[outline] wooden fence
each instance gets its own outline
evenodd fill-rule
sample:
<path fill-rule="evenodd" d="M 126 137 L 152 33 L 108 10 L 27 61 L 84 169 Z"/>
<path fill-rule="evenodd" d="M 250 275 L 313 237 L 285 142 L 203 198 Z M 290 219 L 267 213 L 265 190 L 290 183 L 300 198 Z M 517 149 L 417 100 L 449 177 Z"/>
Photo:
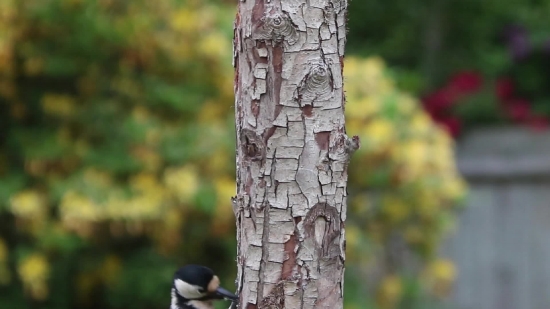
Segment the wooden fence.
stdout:
<path fill-rule="evenodd" d="M 457 231 L 450 238 L 445 246 L 444 253 L 455 261 L 459 271 L 459 275 L 451 302 L 452 308 L 463 309 L 550 309 L 550 132 L 536 133 L 525 129 L 509 128 L 495 128 L 473 132 L 460 141 L 457 153 L 458 166 L 470 183 L 470 196 L 467 203 L 467 208 L 461 213 Z"/>

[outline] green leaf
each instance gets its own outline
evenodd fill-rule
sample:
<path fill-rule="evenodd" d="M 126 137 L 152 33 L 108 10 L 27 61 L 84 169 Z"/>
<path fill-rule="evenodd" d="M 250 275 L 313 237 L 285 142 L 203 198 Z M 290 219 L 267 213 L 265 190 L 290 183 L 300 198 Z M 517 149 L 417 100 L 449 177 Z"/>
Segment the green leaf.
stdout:
<path fill-rule="evenodd" d="M 27 180 L 26 175 L 17 172 L 0 178 L 0 212 L 7 207 L 10 197 L 17 192 L 21 190 L 25 187 Z"/>

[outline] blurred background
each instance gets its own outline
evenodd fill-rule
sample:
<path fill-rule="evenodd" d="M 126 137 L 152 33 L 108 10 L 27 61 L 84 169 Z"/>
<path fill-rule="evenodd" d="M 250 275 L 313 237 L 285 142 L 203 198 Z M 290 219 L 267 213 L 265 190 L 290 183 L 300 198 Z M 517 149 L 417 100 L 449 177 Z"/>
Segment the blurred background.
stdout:
<path fill-rule="evenodd" d="M 236 246 L 234 218 L 229 200 L 235 190 L 232 40 L 236 0 L 0 0 L 0 308 L 32 309 L 157 309 L 168 307 L 172 273 L 180 264 L 199 263 L 213 267 L 229 290 L 234 287 Z M 350 2 L 348 45 L 345 67 L 347 134 L 361 136 L 362 147 L 353 157 L 349 183 L 345 309 L 550 309 L 550 190 L 550 135 L 547 131 L 550 114 L 550 0 L 475 1 L 471 0 L 393 0 Z"/>

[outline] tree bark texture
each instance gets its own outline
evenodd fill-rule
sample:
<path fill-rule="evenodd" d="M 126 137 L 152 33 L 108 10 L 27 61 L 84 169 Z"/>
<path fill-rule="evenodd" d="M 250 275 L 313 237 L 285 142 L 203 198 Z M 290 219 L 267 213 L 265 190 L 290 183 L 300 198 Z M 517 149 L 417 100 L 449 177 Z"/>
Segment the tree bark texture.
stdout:
<path fill-rule="evenodd" d="M 342 72 L 346 30 L 347 0 L 240 0 L 235 23 L 234 49 L 237 147 L 237 195 L 233 200 L 238 236 L 238 290 L 240 294 L 239 308 L 251 309 L 258 308 L 327 308 L 334 309 L 343 308 L 343 280 L 345 253 L 345 234 L 347 169 L 350 153 L 358 147 L 358 139 L 345 136 L 344 99 Z"/>

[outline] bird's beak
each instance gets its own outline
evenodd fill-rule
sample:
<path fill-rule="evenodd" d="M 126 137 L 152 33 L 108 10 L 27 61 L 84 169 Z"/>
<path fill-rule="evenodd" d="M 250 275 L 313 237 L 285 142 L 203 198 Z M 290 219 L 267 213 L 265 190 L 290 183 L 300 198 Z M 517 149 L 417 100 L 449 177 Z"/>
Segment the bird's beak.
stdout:
<path fill-rule="evenodd" d="M 223 288 L 219 287 L 218 287 L 215 292 L 216 296 L 221 298 L 227 300 L 235 301 L 238 300 L 238 296 Z"/>

